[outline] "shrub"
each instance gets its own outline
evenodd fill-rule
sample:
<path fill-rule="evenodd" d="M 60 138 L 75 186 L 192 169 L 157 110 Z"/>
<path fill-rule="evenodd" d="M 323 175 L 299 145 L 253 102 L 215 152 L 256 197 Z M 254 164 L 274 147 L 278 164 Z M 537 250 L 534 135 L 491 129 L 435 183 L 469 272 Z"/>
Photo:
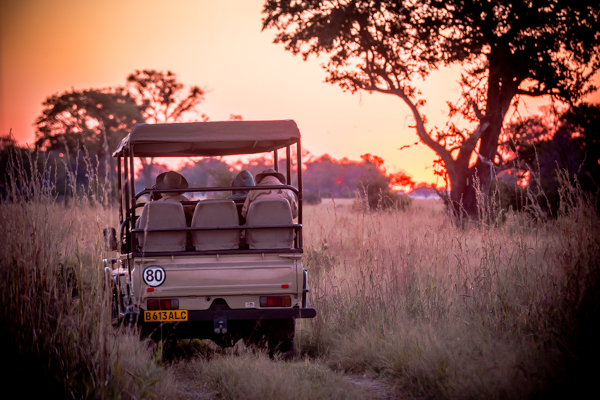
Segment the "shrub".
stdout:
<path fill-rule="evenodd" d="M 410 207 L 412 200 L 410 197 L 404 194 L 399 194 L 395 192 L 391 192 L 387 186 L 381 187 L 383 186 L 375 184 L 364 186 L 361 190 L 357 191 L 357 195 L 354 206 L 355 209 L 364 211 L 373 210 L 396 210 L 405 211 Z"/>
<path fill-rule="evenodd" d="M 322 198 L 320 193 L 314 192 L 305 192 L 307 191 L 303 192 L 303 204 L 316 205 L 321 203 L 322 202 Z"/>

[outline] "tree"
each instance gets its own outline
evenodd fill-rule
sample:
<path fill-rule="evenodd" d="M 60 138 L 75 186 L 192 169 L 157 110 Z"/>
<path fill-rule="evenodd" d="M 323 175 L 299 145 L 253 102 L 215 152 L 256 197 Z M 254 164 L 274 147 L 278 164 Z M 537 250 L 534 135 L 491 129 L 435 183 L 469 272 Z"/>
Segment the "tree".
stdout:
<path fill-rule="evenodd" d="M 173 123 L 183 121 L 187 114 L 195 112 L 197 107 L 204 99 L 205 92 L 198 86 L 192 86 L 187 94 L 184 93 L 184 85 L 177 81 L 177 75 L 170 71 L 165 72 L 153 70 L 137 70 L 127 77 L 127 88 L 131 97 L 136 101 L 146 122 L 151 123 Z M 146 187 L 152 186 L 153 158 L 140 158 L 144 180 Z M 200 114 L 201 120 L 206 122 L 209 118 L 205 114 Z"/>
<path fill-rule="evenodd" d="M 101 89 L 73 90 L 50 96 L 44 101 L 42 113 L 36 120 L 36 146 L 47 151 L 58 153 L 60 159 L 60 153 L 70 154 L 68 167 L 75 172 L 77 184 L 89 184 L 89 177 L 84 171 L 86 167 L 84 162 L 77 158 L 78 150 L 83 150 L 78 157 L 83 158 L 86 153 L 92 156 L 90 161 L 98 168 L 98 176 L 102 178 L 108 175 L 116 176 L 116 163 L 112 158 L 110 154 L 136 123 L 143 122 L 143 117 L 134 101 L 124 89 L 120 87 Z M 58 179 L 66 179 L 63 173 Z"/>
<path fill-rule="evenodd" d="M 198 86 L 192 86 L 187 94 L 184 94 L 184 85 L 177 81 L 177 75 L 170 71 L 165 72 L 153 70 L 137 70 L 127 77 L 127 88 L 131 97 L 134 98 L 139 107 L 146 122 L 151 123 L 170 123 L 181 122 L 184 118 L 186 113 L 196 112 L 196 108 L 204 99 L 205 92 Z M 208 117 L 204 114 L 200 114 L 201 120 L 207 121 Z"/>
<path fill-rule="evenodd" d="M 315 194 L 320 197 L 324 195 L 328 197 L 353 197 L 357 195 L 365 195 L 371 208 L 393 206 L 393 202 L 381 202 L 387 199 L 396 200 L 395 193 L 390 190 L 392 186 L 400 185 L 405 186 L 413 185 L 411 177 L 402 171 L 395 173 L 388 173 L 384 166 L 384 160 L 380 157 L 370 154 L 363 154 L 360 162 L 345 159 L 336 160 L 327 155 L 322 156 L 305 164 L 306 170 L 303 175 L 305 193 Z"/>
<path fill-rule="evenodd" d="M 531 192 L 536 193 L 542 188 L 543 194 L 538 201 L 543 209 L 550 214 L 555 216 L 560 202 L 558 170 L 563 174 L 567 174 L 571 179 L 576 178 L 584 191 L 595 193 L 600 192 L 600 105 L 583 103 L 562 113 L 555 124 L 540 116 L 534 116 L 510 125 L 501 148 L 507 167 L 513 167 L 522 175 L 534 173 L 535 177 L 529 176 L 528 185 Z M 519 208 L 517 191 L 514 187 L 508 192 L 515 195 L 505 200 L 515 208 Z"/>
<path fill-rule="evenodd" d="M 143 117 L 133 99 L 121 88 L 74 90 L 50 96 L 44 101 L 42 113 L 36 120 L 36 145 L 47 150 L 56 150 L 60 149 L 73 153 L 85 147 L 89 153 L 102 156 L 107 152 L 106 148 L 115 149 L 121 140 L 135 124 L 143 121 Z"/>
<path fill-rule="evenodd" d="M 191 186 L 200 187 L 218 187 L 229 186 L 235 176 L 237 171 L 232 167 L 223 161 L 212 157 L 207 157 L 194 162 L 189 162 L 181 168 L 179 172 L 186 177 Z M 218 193 L 208 193 L 209 197 L 221 198 L 225 198 L 232 193 L 226 192 L 220 192 Z"/>
<path fill-rule="evenodd" d="M 499 138 L 507 111 L 522 96 L 548 96 L 573 104 L 595 89 L 590 80 L 600 67 L 599 3 L 561 0 L 315 0 L 299 2 L 292 0 L 267 0 L 264 7 L 263 29 L 272 28 L 279 30 L 274 43 L 285 43 L 285 49 L 295 54 L 301 53 L 305 59 L 311 55 L 327 54 L 330 58 L 324 67 L 328 75 L 326 82 L 340 85 L 343 90 L 378 92 L 397 96 L 408 106 L 415 121 L 415 129 L 419 139 L 437 153 L 447 173 L 451 187 L 451 206 L 476 216 L 476 200 L 474 184 L 476 178 L 485 194 L 493 184 L 491 171 L 499 161 L 497 151 Z M 425 78 L 431 71 L 452 64 L 464 66 L 460 82 L 463 92 L 458 104 L 450 105 L 450 116 L 457 114 L 473 124 L 467 130 L 450 123 L 442 130 L 426 128 L 427 121 L 420 109 L 425 102 L 412 80 L 417 77 Z M 476 164 L 469 165 L 474 152 L 477 156 Z"/>

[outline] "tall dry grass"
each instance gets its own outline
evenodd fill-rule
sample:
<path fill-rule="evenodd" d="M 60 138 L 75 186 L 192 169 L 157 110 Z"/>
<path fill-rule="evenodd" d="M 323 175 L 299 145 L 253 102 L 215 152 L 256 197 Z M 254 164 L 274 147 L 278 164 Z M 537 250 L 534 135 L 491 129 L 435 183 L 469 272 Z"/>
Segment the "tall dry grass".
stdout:
<path fill-rule="evenodd" d="M 56 194 L 56 180 L 45 160 L 25 160 L 13 155 L 8 172 L 10 176 L 9 196 L 0 202 L 0 231 L 3 237 L 0 251 L 0 336 L 5 355 L 3 362 L 8 372 L 2 375 L 6 387 L 18 388 L 20 395 L 27 397 L 40 396 L 55 398 L 118 398 L 171 397 L 173 382 L 170 373 L 156 363 L 148 343 L 141 341 L 134 331 L 115 330 L 111 327 L 109 301 L 104 285 L 102 261 L 107 255 L 103 249 L 102 228 L 117 225 L 115 212 L 107 206 L 106 190 L 87 158 L 90 186 L 75 187 L 75 177 L 71 174 L 68 181 L 73 197 L 60 199 Z"/>
<path fill-rule="evenodd" d="M 415 395 L 436 398 L 524 398 L 555 394 L 566 389 L 569 379 L 597 364 L 586 358 L 587 351 L 599 352 L 593 336 L 600 332 L 594 327 L 599 314 L 600 228 L 593 200 L 574 185 L 563 179 L 561 208 L 557 219 L 543 223 L 525 214 L 510 214 L 503 224 L 493 214 L 493 208 L 482 206 L 480 211 L 489 215 L 473 223 L 462 223 L 460 228 L 443 211 L 441 204 L 428 202 L 414 204 L 410 212 L 351 212 L 351 206 L 332 203 L 307 210 L 304 234 L 306 245 L 304 264 L 309 271 L 312 304 L 318 311 L 317 319 L 301 322 L 300 351 L 307 356 L 323 358 L 333 369 L 356 373 L 373 372 Z"/>
<path fill-rule="evenodd" d="M 9 198 L 0 203 L 0 231 L 4 242 L 0 250 L 0 334 L 10 372 L 1 376 L 9 384 L 20 387 L 23 395 L 75 398 L 319 398 L 346 398 L 379 397 L 381 392 L 347 377 L 376 377 L 407 397 L 448 398 L 520 398 L 572 394 L 572 383 L 594 383 L 599 352 L 597 323 L 600 307 L 600 226 L 592 199 L 563 177 L 561 208 L 554 213 L 559 217 L 546 222 L 534 214 L 499 214 L 495 201 L 481 202 L 479 221 L 454 221 L 439 202 L 414 202 L 407 211 L 372 212 L 355 208 L 351 202 L 329 202 L 305 208 L 304 238 L 306 245 L 303 263 L 309 272 L 311 304 L 318 310 L 317 319 L 298 321 L 296 335 L 297 363 L 268 359 L 259 349 L 241 356 L 217 355 L 202 349 L 198 356 L 161 364 L 161 354 L 133 332 L 110 327 L 109 300 L 103 287 L 101 230 L 117 223 L 106 196 L 107 188 L 89 166 L 91 186 L 75 188 L 73 176 L 69 177 L 71 198 L 57 198 L 54 178 L 43 163 L 14 160 Z"/>
<path fill-rule="evenodd" d="M 303 262 L 309 273 L 312 306 L 318 311 L 316 319 L 298 321 L 296 332 L 296 349 L 302 364 L 318 367 L 324 364 L 334 371 L 352 376 L 366 376 L 385 381 L 391 388 L 389 392 L 368 391 L 375 398 L 394 393 L 401 397 L 448 398 L 559 398 L 583 395 L 590 389 L 599 370 L 597 366 L 600 305 L 600 229 L 593 199 L 563 177 L 561 209 L 556 220 L 543 222 L 535 213 L 498 215 L 499 206 L 492 201 L 480 205 L 480 219 L 476 221 L 455 220 L 446 214 L 442 203 L 428 201 L 414 202 L 408 211 L 370 212 L 356 207 L 353 201 L 328 201 L 305 209 L 304 237 L 306 245 Z M 175 366 L 179 374 L 196 374 L 198 384 L 225 398 L 260 398 L 267 393 L 277 393 L 270 398 L 298 398 L 298 391 L 274 391 L 279 381 L 287 387 L 312 387 L 316 389 L 310 398 L 361 398 L 363 386 L 347 384 L 351 379 L 338 380 L 323 372 L 307 379 L 282 367 L 279 361 L 268 362 L 260 355 L 239 358 L 206 356 Z M 321 391 L 324 377 L 339 389 L 334 393 Z"/>

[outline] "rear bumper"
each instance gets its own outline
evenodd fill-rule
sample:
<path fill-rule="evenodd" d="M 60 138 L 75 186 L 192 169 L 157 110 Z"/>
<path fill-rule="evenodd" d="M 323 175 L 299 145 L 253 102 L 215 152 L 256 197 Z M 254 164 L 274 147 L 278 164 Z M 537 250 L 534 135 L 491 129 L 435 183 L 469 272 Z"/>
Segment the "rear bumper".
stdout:
<path fill-rule="evenodd" d="M 312 308 L 287 308 L 283 309 L 246 309 L 224 310 L 189 310 L 188 321 L 211 321 L 223 316 L 229 320 L 251 320 L 274 319 L 299 318 L 314 318 L 316 315 L 316 310 Z"/>
<path fill-rule="evenodd" d="M 279 309 L 240 309 L 218 310 L 188 310 L 188 322 L 212 321 L 224 318 L 229 321 L 244 320 L 269 320 L 278 319 L 301 318 L 314 318 L 316 315 L 316 310 L 312 308 L 283 308 Z M 143 309 L 138 313 L 127 313 L 126 320 L 135 321 L 139 323 L 143 323 Z"/>

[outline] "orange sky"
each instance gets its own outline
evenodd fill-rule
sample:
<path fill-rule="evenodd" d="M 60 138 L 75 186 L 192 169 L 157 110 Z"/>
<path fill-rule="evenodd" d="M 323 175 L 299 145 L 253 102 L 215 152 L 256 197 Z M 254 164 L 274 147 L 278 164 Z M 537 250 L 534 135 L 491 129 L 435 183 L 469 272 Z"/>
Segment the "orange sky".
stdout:
<path fill-rule="evenodd" d="M 41 113 L 41 104 L 48 95 L 68 90 L 123 85 L 127 75 L 137 69 L 173 70 L 184 84 L 201 86 L 209 91 L 200 109 L 213 120 L 228 119 L 230 114 L 240 114 L 245 119 L 295 119 L 303 136 L 303 146 L 316 156 L 327 153 L 336 158 L 346 157 L 358 160 L 361 154 L 370 153 L 383 157 L 389 170 L 404 169 L 417 181 L 437 182 L 431 167 L 435 154 L 423 144 L 399 151 L 400 147 L 417 141 L 408 109 L 397 97 L 365 93 L 353 95 L 341 91 L 339 87 L 324 83 L 325 73 L 319 66 L 326 58 L 310 59 L 307 63 L 283 50 L 283 46 L 272 44 L 274 31 L 261 32 L 261 11 L 263 0 L 174 0 L 107 0 L 94 2 L 78 0 L 0 0 L 0 134 L 7 134 L 10 128 L 20 143 L 31 143 L 34 139 L 33 121 Z M 445 123 L 446 100 L 455 101 L 458 97 L 458 67 L 433 74 L 421 88 L 428 103 L 424 110 L 431 128 Z M 529 108 L 535 111 L 541 102 L 529 102 Z M 597 93 L 592 100 L 600 101 Z"/>

